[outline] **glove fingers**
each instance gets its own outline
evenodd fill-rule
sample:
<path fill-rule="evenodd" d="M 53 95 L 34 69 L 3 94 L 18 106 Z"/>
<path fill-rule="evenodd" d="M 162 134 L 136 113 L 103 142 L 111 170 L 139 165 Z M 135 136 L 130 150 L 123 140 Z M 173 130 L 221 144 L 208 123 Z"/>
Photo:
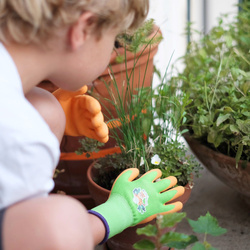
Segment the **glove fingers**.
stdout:
<path fill-rule="evenodd" d="M 90 129 L 85 129 L 84 132 L 86 133 L 81 133 L 81 135 L 83 135 L 89 138 L 94 139 L 100 142 L 105 143 L 109 140 L 109 138 L 108 134 L 103 136 L 104 137 L 101 137 L 97 136 L 96 132 L 94 130 Z"/>
<path fill-rule="evenodd" d="M 177 202 L 166 205 L 163 206 L 163 208 L 164 212 L 158 213 L 162 215 L 166 214 L 173 213 L 180 211 L 183 207 L 183 204 L 179 201 Z M 149 222 L 154 219 L 156 218 L 157 214 L 155 214 L 153 215 L 148 217 L 139 223 L 137 224 L 143 224 Z"/>
<path fill-rule="evenodd" d="M 93 126 L 93 127 L 97 127 L 101 126 L 104 122 L 104 118 L 102 113 L 100 111 L 98 114 L 92 117 L 91 122 Z"/>
<path fill-rule="evenodd" d="M 97 136 L 98 137 L 102 138 L 106 137 L 109 133 L 108 127 L 107 127 L 106 123 L 103 122 L 99 127 L 95 128 L 95 132 Z"/>
<path fill-rule="evenodd" d="M 177 184 L 177 179 L 175 177 L 171 176 L 168 177 L 155 182 L 154 185 L 155 189 L 159 192 L 162 192 L 172 187 Z"/>
<path fill-rule="evenodd" d="M 100 142 L 103 143 L 107 143 L 109 139 L 109 136 L 107 136 L 102 138 L 96 139 Z"/>
<path fill-rule="evenodd" d="M 166 211 L 159 214 L 165 215 L 164 214 L 174 213 L 180 211 L 183 207 L 183 206 L 182 202 L 178 201 L 167 205 L 165 205 L 166 209 Z"/>
<path fill-rule="evenodd" d="M 160 199 L 161 203 L 166 203 L 184 194 L 185 190 L 184 187 L 180 186 L 179 186 L 175 188 L 173 188 L 160 194 Z"/>
<path fill-rule="evenodd" d="M 136 168 L 130 168 L 125 170 L 116 178 L 116 179 L 113 185 L 112 190 L 118 183 L 118 185 L 122 183 L 127 183 L 128 181 L 130 182 L 134 180 L 139 174 L 139 170 Z"/>
<path fill-rule="evenodd" d="M 149 222 L 154 219 L 156 218 L 157 214 L 155 214 L 153 215 L 148 217 L 139 223 L 137 224 L 143 224 Z"/>
<path fill-rule="evenodd" d="M 153 169 L 149 171 L 144 174 L 140 177 L 140 180 L 149 181 L 153 182 L 157 179 L 161 177 L 162 173 L 159 169 Z"/>
<path fill-rule="evenodd" d="M 81 99 L 84 98 L 80 103 L 80 107 L 82 108 L 86 108 L 90 113 L 95 114 L 99 113 L 101 110 L 101 106 L 99 102 L 94 98 L 92 96 L 84 95 L 83 95 Z"/>
<path fill-rule="evenodd" d="M 83 95 L 88 91 L 88 89 L 87 85 L 84 85 L 83 87 L 76 91 L 70 93 L 74 94 L 72 95 L 70 96 Z"/>

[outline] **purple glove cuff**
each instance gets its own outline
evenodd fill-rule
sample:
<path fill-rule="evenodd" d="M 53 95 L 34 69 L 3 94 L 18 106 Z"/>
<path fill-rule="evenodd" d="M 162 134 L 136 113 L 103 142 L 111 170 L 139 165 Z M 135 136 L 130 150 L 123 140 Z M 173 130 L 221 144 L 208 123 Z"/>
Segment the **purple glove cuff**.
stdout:
<path fill-rule="evenodd" d="M 108 239 L 110 233 L 110 229 L 108 224 L 106 220 L 101 214 L 97 212 L 92 210 L 88 210 L 88 213 L 91 214 L 95 215 L 96 216 L 101 219 L 101 220 L 103 223 L 105 227 L 105 235 L 104 239 L 98 244 L 100 245 L 106 242 Z"/>

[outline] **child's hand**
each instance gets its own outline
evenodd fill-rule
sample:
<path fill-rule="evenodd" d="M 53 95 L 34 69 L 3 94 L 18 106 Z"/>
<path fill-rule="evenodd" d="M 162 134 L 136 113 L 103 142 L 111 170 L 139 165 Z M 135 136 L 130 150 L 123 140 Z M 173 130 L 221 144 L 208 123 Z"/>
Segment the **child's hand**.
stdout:
<path fill-rule="evenodd" d="M 108 141 L 108 128 L 104 120 L 100 104 L 97 100 L 92 97 L 84 94 L 87 92 L 87 87 L 86 85 L 79 90 L 80 91 L 72 92 L 59 89 L 52 93 L 57 99 L 61 105 L 65 113 L 66 118 L 66 122 L 65 135 L 76 136 L 85 136 L 99 141 L 104 143 Z"/>
<path fill-rule="evenodd" d="M 177 184 L 177 179 L 171 176 L 167 178 L 156 181 L 162 174 L 159 169 L 154 169 L 148 172 L 138 179 L 134 180 L 139 175 L 139 170 L 135 168 L 130 168 L 120 174 L 113 185 L 109 199 L 103 204 L 89 211 L 91 213 L 96 215 L 101 218 L 104 218 L 104 223 L 108 232 L 110 230 L 109 236 L 106 232 L 106 239 L 111 237 L 121 232 L 128 227 L 147 222 L 155 218 L 157 214 L 164 214 L 176 212 L 182 209 L 183 206 L 181 202 L 166 203 L 184 194 L 185 189 L 181 186 L 170 188 Z"/>

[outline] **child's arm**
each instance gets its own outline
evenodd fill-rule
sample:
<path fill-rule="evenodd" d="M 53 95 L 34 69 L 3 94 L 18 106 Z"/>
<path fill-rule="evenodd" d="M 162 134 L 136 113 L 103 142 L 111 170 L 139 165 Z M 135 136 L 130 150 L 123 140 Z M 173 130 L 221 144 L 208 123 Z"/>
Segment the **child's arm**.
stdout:
<path fill-rule="evenodd" d="M 61 105 L 64 111 L 66 118 L 66 122 L 65 135 L 76 136 L 86 136 L 97 140 L 104 143 L 108 141 L 108 128 L 105 122 L 101 109 L 100 103 L 94 98 L 85 94 L 87 91 L 87 87 L 86 85 L 79 90 L 80 91 L 72 92 L 59 89 L 52 93 L 57 99 Z"/>
<path fill-rule="evenodd" d="M 91 233 L 93 237 L 94 243 L 95 246 L 99 244 L 104 239 L 106 231 L 106 229 L 102 221 L 100 218 L 92 214 L 89 214 L 89 222 Z"/>
<path fill-rule="evenodd" d="M 102 243 L 106 241 L 109 238 L 121 232 L 128 227 L 147 222 L 155 218 L 157 214 L 164 214 L 176 212 L 182 209 L 182 203 L 178 202 L 168 203 L 171 201 L 182 195 L 185 191 L 183 187 L 179 186 L 174 188 L 171 188 L 176 185 L 177 179 L 173 176 L 164 179 L 158 180 L 162 173 L 159 169 L 154 169 L 148 172 L 141 177 L 137 179 L 140 171 L 136 168 L 131 168 L 122 172 L 118 177 L 113 185 L 109 199 L 104 203 L 96 207 L 89 211 L 90 214 L 94 215 L 102 221 L 103 225 L 99 228 L 98 237 L 99 241 L 102 234 Z M 103 235 L 103 229 L 105 226 L 105 235 Z"/>

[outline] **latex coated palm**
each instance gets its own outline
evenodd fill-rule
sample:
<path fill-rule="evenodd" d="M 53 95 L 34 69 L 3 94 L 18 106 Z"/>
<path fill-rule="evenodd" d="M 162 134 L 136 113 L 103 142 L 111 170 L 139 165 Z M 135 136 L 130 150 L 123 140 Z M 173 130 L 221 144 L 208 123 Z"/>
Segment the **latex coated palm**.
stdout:
<path fill-rule="evenodd" d="M 108 238 L 109 238 L 119 233 L 128 227 L 147 222 L 155 218 L 159 214 L 164 214 L 176 212 L 182 209 L 183 206 L 181 202 L 177 202 L 166 204 L 168 202 L 182 195 L 185 191 L 182 186 L 171 188 L 177 183 L 177 179 L 171 176 L 158 181 L 154 181 L 159 179 L 162 174 L 159 169 L 155 169 L 148 172 L 138 179 L 134 180 L 139 174 L 139 170 L 136 168 L 131 168 L 122 172 L 117 178 L 113 185 L 109 199 L 103 204 L 89 211 L 101 218 L 105 218 L 104 223 L 110 231 Z"/>
<path fill-rule="evenodd" d="M 101 109 L 100 103 L 94 98 L 90 96 L 85 94 L 87 91 L 87 87 L 86 85 L 79 90 L 80 91 L 72 92 L 59 89 L 52 93 L 57 99 L 61 105 L 64 111 L 66 118 L 66 122 L 65 135 L 76 136 L 85 136 L 99 141 L 104 143 L 108 141 L 108 128 L 105 122 Z"/>

